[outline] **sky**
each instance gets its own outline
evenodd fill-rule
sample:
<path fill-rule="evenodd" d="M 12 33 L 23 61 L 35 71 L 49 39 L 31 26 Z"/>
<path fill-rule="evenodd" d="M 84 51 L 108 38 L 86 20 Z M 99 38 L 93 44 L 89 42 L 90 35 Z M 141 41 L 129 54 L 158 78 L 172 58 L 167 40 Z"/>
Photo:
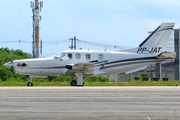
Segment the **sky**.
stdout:
<path fill-rule="evenodd" d="M 166 22 L 176 22 L 175 28 L 180 28 L 180 0 L 43 0 L 43 7 L 41 13 L 42 19 L 40 23 L 40 38 L 43 42 L 43 51 L 42 56 L 49 57 L 56 53 L 69 49 L 70 42 L 62 43 L 58 43 L 52 41 L 58 40 L 67 40 L 75 36 L 81 40 L 111 45 L 124 46 L 131 48 L 136 47 L 148 36 L 148 31 L 152 31 L 158 27 L 161 23 Z M 5 42 L 0 42 L 0 47 L 7 47 L 10 49 L 19 49 L 25 51 L 23 52 L 32 53 L 32 16 L 32 9 L 30 6 L 30 0 L 0 0 L 0 13 L 1 17 L 0 22 L 0 41 L 7 41 Z M 100 47 L 85 45 L 87 44 L 78 43 L 76 48 L 81 48 L 85 50 L 89 49 L 96 50 L 104 50 L 106 47 Z M 30 41 L 26 43 L 10 42 L 11 41 L 17 41 L 20 40 Z M 45 42 L 47 41 L 51 41 L 53 42 Z M 108 50 L 112 50 L 112 48 Z"/>

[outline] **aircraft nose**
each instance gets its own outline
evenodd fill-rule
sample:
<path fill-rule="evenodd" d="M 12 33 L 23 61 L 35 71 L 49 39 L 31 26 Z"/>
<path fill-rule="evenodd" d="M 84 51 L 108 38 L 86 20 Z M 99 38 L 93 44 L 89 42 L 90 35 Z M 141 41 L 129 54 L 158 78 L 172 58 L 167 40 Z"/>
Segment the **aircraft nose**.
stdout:
<path fill-rule="evenodd" d="M 14 67 L 13 66 L 13 62 L 8 62 L 3 65 L 8 68 Z"/>

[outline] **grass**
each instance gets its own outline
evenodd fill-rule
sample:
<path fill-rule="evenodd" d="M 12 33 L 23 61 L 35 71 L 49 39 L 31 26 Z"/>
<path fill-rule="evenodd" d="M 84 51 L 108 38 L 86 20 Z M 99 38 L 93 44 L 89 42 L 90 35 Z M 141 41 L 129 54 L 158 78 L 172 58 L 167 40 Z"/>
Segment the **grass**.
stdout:
<path fill-rule="evenodd" d="M 85 85 L 83 86 L 176 86 L 176 83 L 179 87 L 180 85 L 180 81 L 155 81 L 157 82 L 149 81 L 141 81 L 125 82 L 118 82 L 114 81 L 102 82 L 92 82 L 84 81 Z M 69 81 L 57 82 L 51 82 L 45 81 L 41 82 L 37 81 L 35 81 L 33 82 L 34 86 L 70 86 L 70 82 Z M 5 82 L 0 82 L 0 86 L 27 86 L 27 81 L 3 81 Z"/>

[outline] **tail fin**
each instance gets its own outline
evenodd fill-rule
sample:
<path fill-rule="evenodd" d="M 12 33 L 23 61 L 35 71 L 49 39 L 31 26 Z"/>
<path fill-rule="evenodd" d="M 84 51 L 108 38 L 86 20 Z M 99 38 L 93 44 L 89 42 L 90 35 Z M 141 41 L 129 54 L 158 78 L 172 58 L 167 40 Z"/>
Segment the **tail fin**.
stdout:
<path fill-rule="evenodd" d="M 171 33 L 175 24 L 175 22 L 167 22 L 163 23 L 155 30 L 140 44 L 137 50 L 137 53 L 159 53 L 163 52 L 169 39 Z"/>
<path fill-rule="evenodd" d="M 165 22 L 163 23 L 147 37 L 139 46 L 140 47 L 135 48 L 122 50 L 118 50 L 118 52 L 124 52 L 141 53 L 149 53 L 154 54 L 152 53 L 157 54 L 163 52 L 169 39 L 171 33 L 175 24 L 175 22 Z"/>

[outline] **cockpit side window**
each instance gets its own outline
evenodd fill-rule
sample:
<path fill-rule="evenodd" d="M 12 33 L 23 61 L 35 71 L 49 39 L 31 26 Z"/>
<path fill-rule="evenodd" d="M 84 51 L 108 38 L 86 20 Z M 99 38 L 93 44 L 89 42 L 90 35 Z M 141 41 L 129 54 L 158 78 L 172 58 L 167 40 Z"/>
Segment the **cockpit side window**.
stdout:
<path fill-rule="evenodd" d="M 68 53 L 68 59 L 72 59 L 72 54 L 70 53 Z"/>
<path fill-rule="evenodd" d="M 70 53 L 66 53 L 62 54 L 62 56 L 60 58 L 61 61 L 65 60 L 69 60 L 72 59 L 72 54 Z"/>

